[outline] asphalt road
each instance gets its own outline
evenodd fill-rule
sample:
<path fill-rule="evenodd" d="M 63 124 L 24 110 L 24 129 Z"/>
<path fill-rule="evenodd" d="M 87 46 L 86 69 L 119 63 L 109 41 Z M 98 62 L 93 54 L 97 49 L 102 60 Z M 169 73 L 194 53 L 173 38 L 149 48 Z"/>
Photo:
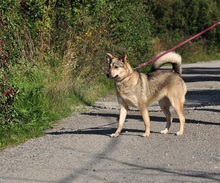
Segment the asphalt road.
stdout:
<path fill-rule="evenodd" d="M 151 119 L 151 134 L 150 138 L 144 138 L 140 136 L 143 132 L 144 128 L 140 113 L 136 110 L 129 111 L 122 135 L 117 138 L 110 138 L 109 136 L 115 129 L 117 125 L 118 111 L 118 107 L 115 96 L 110 96 L 97 102 L 94 106 L 83 110 L 84 112 L 76 114 L 61 121 L 57 126 L 45 132 L 45 136 L 30 140 L 20 145 L 6 149 L 0 153 L 0 183 L 84 183 L 88 182 L 107 183 L 143 182 L 147 183 L 156 182 L 165 182 L 169 183 L 174 182 L 220 182 L 220 69 L 220 60 L 208 63 L 201 63 L 184 65 L 183 76 L 188 88 L 184 113 L 186 118 L 185 132 L 183 136 L 175 136 L 179 123 L 175 115 L 174 122 L 169 134 L 163 135 L 158 132 L 165 127 L 165 120 L 164 116 L 156 104 L 149 108 Z"/>

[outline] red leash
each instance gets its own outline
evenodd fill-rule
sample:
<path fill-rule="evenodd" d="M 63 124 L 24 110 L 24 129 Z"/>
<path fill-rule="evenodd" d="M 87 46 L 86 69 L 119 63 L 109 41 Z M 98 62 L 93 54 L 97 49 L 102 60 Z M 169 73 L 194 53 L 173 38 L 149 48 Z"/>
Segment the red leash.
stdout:
<path fill-rule="evenodd" d="M 218 22 L 214 24 L 206 29 L 186 40 L 177 45 L 170 49 L 155 57 L 148 61 L 138 65 L 138 66 L 134 68 L 134 70 L 139 69 L 146 66 L 151 63 L 155 61 L 161 57 L 169 52 L 173 51 L 174 50 L 179 47 L 180 47 L 185 44 L 194 39 L 198 37 L 211 29 L 217 26 L 218 25 L 220 25 L 220 22 Z"/>

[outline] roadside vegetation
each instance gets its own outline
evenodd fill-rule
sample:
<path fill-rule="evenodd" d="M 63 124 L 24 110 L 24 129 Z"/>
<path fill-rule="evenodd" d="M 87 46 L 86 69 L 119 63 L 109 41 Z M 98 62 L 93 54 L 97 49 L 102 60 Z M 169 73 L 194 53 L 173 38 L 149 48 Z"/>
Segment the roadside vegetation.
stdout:
<path fill-rule="evenodd" d="M 220 5 L 218 0 L 143 0 L 130 1 L 122 0 L 93 0 L 89 1 L 83 0 L 2 0 L 0 7 L 0 122 L 0 149 L 43 134 L 44 130 L 48 128 L 58 120 L 73 113 L 81 105 L 91 105 L 99 98 L 113 92 L 113 83 L 105 78 L 106 64 L 105 60 L 106 52 L 110 52 L 116 55 L 126 53 L 131 64 L 135 66 L 150 59 L 161 51 L 168 49 L 201 31 L 220 20 Z M 200 60 L 207 60 L 220 59 L 220 26 L 192 41 L 177 50 L 183 57 L 183 63 L 188 63 Z"/>

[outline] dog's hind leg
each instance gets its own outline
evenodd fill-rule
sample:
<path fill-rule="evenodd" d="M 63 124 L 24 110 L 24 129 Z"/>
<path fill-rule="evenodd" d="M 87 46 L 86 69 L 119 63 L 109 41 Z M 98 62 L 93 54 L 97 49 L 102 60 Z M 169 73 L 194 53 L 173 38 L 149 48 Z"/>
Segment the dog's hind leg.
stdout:
<path fill-rule="evenodd" d="M 144 137 L 149 137 L 150 135 L 150 120 L 147 108 L 146 107 L 142 107 L 144 108 L 140 109 L 144 122 L 145 128 L 145 133 L 141 135 Z"/>
<path fill-rule="evenodd" d="M 180 105 L 176 107 L 175 105 L 175 109 L 179 117 L 180 124 L 180 128 L 178 132 L 177 131 L 176 135 L 182 135 L 184 131 L 185 122 L 185 118 L 183 114 L 183 105 L 180 104 Z"/>
<path fill-rule="evenodd" d="M 185 119 L 184 115 L 183 114 L 183 113 L 184 99 L 185 101 L 184 97 L 182 99 L 178 100 L 172 102 L 172 105 L 176 112 L 179 118 L 180 123 L 180 127 L 178 133 L 177 131 L 176 135 L 182 135 L 184 131 Z"/>
<path fill-rule="evenodd" d="M 173 118 L 170 112 L 170 108 L 171 104 L 168 98 L 166 97 L 162 99 L 159 101 L 159 104 L 162 110 L 166 117 L 166 121 L 167 121 L 165 129 L 160 132 L 162 134 L 167 134 L 169 130 L 172 123 Z"/>
<path fill-rule="evenodd" d="M 123 127 L 124 122 L 126 117 L 128 108 L 122 105 L 121 104 L 119 119 L 118 127 L 115 133 L 111 134 L 110 137 L 118 137 L 120 134 Z"/>

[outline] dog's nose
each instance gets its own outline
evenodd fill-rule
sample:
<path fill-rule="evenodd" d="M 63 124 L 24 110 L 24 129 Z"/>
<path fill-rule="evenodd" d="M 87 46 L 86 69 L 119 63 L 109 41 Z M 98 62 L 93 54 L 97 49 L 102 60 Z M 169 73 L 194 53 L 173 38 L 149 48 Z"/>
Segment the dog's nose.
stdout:
<path fill-rule="evenodd" d="M 106 74 L 107 78 L 111 77 L 110 76 L 110 73 L 108 71 Z"/>

